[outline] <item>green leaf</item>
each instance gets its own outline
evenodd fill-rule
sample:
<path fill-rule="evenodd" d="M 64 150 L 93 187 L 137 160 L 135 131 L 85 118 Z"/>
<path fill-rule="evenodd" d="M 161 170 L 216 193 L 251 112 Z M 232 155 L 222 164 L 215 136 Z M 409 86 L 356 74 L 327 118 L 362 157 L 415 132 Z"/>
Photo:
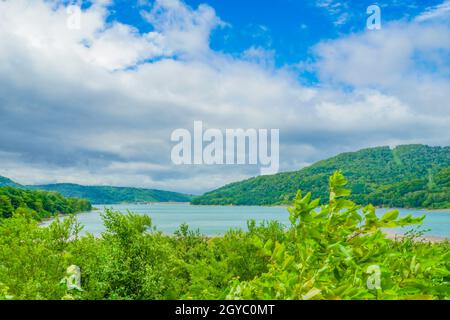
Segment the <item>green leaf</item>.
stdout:
<path fill-rule="evenodd" d="M 391 221 L 396 220 L 399 214 L 398 210 L 393 210 L 388 212 L 387 212 L 382 216 L 381 221 L 386 222 Z"/>

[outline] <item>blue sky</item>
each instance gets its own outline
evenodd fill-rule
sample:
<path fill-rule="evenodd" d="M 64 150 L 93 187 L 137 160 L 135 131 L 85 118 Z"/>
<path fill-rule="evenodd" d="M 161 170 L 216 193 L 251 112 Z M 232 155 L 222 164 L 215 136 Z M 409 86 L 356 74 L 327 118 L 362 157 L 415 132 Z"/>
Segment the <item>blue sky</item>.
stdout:
<path fill-rule="evenodd" d="M 154 0 L 94 0 L 82 3 L 78 28 L 69 27 L 73 15 L 66 6 L 81 1 L 41 0 L 7 0 L 0 3 L 0 125 L 3 129 L 0 139 L 0 174 L 24 184 L 71 182 L 81 184 L 147 187 L 198 193 L 259 174 L 259 166 L 175 166 L 170 159 L 172 146 L 171 133 L 178 128 L 192 129 L 193 122 L 199 120 L 207 127 L 223 130 L 229 128 L 280 129 L 280 171 L 296 170 L 322 159 L 344 152 L 375 146 L 417 143 L 446 146 L 450 143 L 450 0 L 416 1 L 396 0 L 375 2 L 381 10 L 382 29 L 366 30 L 366 8 L 374 2 L 341 0 L 270 1 L 242 0 Z"/>
<path fill-rule="evenodd" d="M 335 39 L 347 34 L 365 31 L 367 16 L 366 10 L 369 5 L 376 4 L 382 8 L 382 22 L 387 23 L 393 21 L 409 21 L 421 13 L 427 8 L 441 4 L 441 0 L 408 0 L 386 1 L 328 0 L 280 0 L 276 1 L 264 0 L 188 0 L 184 2 L 193 8 L 203 4 L 208 4 L 227 25 L 215 29 L 211 34 L 211 48 L 218 51 L 234 55 L 238 55 L 252 46 L 274 51 L 276 66 L 280 67 L 286 64 L 293 64 L 311 57 L 310 48 L 324 39 Z M 142 32 L 148 32 L 154 29 L 139 13 L 145 8 L 152 5 L 152 1 L 147 2 L 128 0 L 118 0 L 110 6 L 113 13 L 109 19 L 120 21 L 134 26 Z"/>

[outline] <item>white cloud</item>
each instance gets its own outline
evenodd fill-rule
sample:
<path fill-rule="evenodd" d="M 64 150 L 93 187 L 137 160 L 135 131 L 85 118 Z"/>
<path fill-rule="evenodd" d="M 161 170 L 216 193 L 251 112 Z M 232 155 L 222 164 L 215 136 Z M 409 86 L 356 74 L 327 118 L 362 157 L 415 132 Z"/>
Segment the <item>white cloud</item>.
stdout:
<path fill-rule="evenodd" d="M 426 10 L 415 18 L 415 20 L 421 22 L 430 20 L 445 19 L 449 19 L 450 13 L 450 2 L 449 0 L 445 0 L 444 2 L 436 6 L 431 7 Z"/>
<path fill-rule="evenodd" d="M 449 62 L 447 58 L 450 52 L 450 26 L 441 24 L 421 25 L 414 23 L 394 23 L 386 25 L 381 31 L 363 33 L 349 36 L 344 38 L 319 44 L 315 49 L 318 59 L 315 65 L 322 79 L 329 82 L 340 85 L 347 85 L 357 88 L 373 88 L 394 96 L 406 103 L 416 112 L 427 114 L 433 111 L 445 116 L 449 115 L 448 101 L 450 101 Z"/>
<path fill-rule="evenodd" d="M 258 47 L 253 46 L 243 52 L 242 54 L 242 58 L 247 61 L 256 63 L 261 65 L 267 68 L 273 68 L 275 63 L 275 54 L 276 54 L 275 50 L 269 50 L 259 47 Z"/>
<path fill-rule="evenodd" d="M 333 24 L 336 26 L 340 26 L 346 24 L 351 17 L 350 13 L 349 5 L 347 1 L 327 0 L 316 0 L 315 3 L 316 7 L 320 8 L 324 10 L 334 19 Z"/>
<path fill-rule="evenodd" d="M 217 27 L 223 27 L 226 25 L 215 13 L 212 7 L 202 4 L 195 10 L 193 10 L 178 0 L 156 0 L 151 10 L 142 14 L 155 28 L 159 33 L 163 34 L 164 44 L 166 46 L 178 54 L 197 57 L 199 55 L 208 53 L 209 49 L 209 38 L 211 30 Z"/>

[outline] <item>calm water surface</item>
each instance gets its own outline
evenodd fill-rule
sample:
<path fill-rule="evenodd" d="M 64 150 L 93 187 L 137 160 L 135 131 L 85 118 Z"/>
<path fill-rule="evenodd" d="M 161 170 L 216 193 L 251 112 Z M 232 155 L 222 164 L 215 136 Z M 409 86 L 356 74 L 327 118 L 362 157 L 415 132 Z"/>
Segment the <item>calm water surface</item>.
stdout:
<path fill-rule="evenodd" d="M 95 205 L 101 210 L 78 214 L 78 221 L 84 225 L 84 232 L 88 232 L 93 234 L 98 235 L 105 230 L 100 216 L 105 207 L 114 209 L 124 213 L 128 211 L 150 216 L 154 225 L 159 230 L 166 233 L 172 233 L 183 223 L 187 223 L 191 229 L 199 229 L 202 234 L 209 235 L 221 235 L 231 228 L 239 228 L 246 229 L 246 222 L 251 219 L 261 222 L 265 220 L 277 220 L 286 225 L 289 225 L 288 214 L 286 208 L 276 207 L 240 206 L 192 206 L 188 204 L 128 204 L 107 206 L 99 205 Z M 450 237 L 450 212 L 430 212 L 422 210 L 399 209 L 400 216 L 411 214 L 416 217 L 427 214 L 423 226 L 424 229 L 431 229 L 426 235 Z M 377 211 L 380 215 L 390 209 L 378 209 Z M 404 232 L 408 230 L 407 228 L 400 228 L 395 230 L 399 232 Z"/>

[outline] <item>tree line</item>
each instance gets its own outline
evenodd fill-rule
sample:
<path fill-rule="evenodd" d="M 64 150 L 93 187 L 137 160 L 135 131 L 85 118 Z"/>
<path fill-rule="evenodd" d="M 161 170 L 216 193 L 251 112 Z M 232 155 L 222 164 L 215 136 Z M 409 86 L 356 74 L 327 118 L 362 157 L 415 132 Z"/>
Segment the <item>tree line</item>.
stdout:
<path fill-rule="evenodd" d="M 88 200 L 76 198 L 66 198 L 56 192 L 51 192 L 36 190 L 27 190 L 10 187 L 0 187 L 0 218 L 10 218 L 16 213 L 20 213 L 29 215 L 37 220 L 55 216 L 59 214 L 70 214 L 92 210 L 92 205 Z"/>

